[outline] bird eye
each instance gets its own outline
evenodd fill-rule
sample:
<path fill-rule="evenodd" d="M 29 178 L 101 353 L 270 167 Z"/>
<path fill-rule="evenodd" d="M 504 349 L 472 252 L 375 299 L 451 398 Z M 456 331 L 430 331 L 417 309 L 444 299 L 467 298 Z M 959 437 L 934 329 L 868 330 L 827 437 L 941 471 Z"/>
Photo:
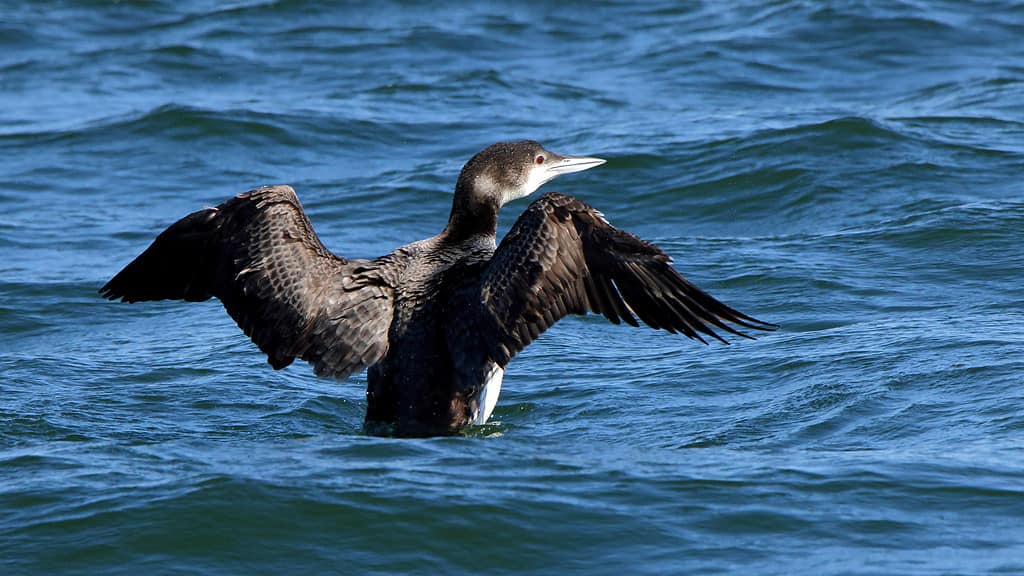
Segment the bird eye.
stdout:
<path fill-rule="evenodd" d="M 545 157 L 542 155 L 538 155 L 535 160 L 537 165 L 543 164 L 545 160 Z"/>

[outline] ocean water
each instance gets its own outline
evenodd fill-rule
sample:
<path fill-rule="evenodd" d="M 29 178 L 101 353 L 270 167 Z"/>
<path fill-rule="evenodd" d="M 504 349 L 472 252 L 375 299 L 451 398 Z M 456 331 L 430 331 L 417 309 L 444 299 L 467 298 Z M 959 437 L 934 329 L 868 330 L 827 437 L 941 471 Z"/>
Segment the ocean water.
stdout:
<path fill-rule="evenodd" d="M 1024 572 L 1024 6 L 1007 0 L 966 2 L 870 1 L 487 3 L 456 7 L 425 3 L 351 3 L 331 9 L 293 1 L 56 1 L 0 2 L 0 574 L 21 574 L 1015 574 Z M 494 140 L 535 138 L 557 152 L 602 156 L 607 165 L 547 185 L 596 205 L 614 224 L 659 244 L 687 277 L 738 309 L 783 327 L 756 340 L 704 346 L 676 335 L 609 324 L 598 316 L 564 319 L 512 362 L 493 421 L 460 437 L 408 440 L 364 435 L 365 374 L 340 382 L 316 379 L 304 363 L 274 372 L 216 302 L 123 304 L 101 300 L 97 289 L 179 216 L 260 184 L 294 185 L 325 245 L 345 257 L 375 256 L 439 231 L 446 221 L 454 182 L 463 161 Z M 502 211 L 503 231 L 527 205 L 520 200 Z"/>

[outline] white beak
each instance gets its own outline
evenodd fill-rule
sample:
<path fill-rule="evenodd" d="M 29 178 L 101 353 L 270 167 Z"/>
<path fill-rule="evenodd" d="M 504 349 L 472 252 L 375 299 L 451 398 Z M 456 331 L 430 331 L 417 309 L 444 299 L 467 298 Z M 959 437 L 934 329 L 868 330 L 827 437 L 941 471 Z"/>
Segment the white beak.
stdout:
<path fill-rule="evenodd" d="M 535 165 L 530 168 L 528 179 L 521 190 L 502 198 L 503 203 L 530 195 L 545 183 L 560 175 L 583 171 L 606 163 L 604 159 L 592 157 L 562 156 L 548 151 L 548 163 L 544 165 Z"/>
<path fill-rule="evenodd" d="M 546 169 L 552 177 L 559 175 L 583 171 L 600 165 L 606 162 L 604 159 L 593 157 L 581 157 L 565 156 Z"/>

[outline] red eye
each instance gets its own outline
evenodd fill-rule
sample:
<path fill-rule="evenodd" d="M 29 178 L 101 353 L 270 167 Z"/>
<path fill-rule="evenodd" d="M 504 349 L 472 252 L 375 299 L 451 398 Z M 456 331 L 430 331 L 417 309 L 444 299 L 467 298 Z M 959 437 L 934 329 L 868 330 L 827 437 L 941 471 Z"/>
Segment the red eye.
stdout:
<path fill-rule="evenodd" d="M 545 160 L 545 157 L 542 155 L 538 155 L 535 160 L 537 165 L 543 164 Z"/>

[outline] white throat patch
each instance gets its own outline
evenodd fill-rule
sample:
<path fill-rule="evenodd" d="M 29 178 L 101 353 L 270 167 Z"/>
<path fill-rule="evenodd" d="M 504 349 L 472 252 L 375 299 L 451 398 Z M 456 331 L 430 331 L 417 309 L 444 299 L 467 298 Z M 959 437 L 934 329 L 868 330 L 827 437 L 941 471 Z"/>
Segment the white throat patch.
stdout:
<path fill-rule="evenodd" d="M 545 166 L 541 165 L 535 165 L 530 168 L 526 182 L 520 190 L 506 190 L 503 194 L 503 204 L 507 202 L 528 196 L 534 192 L 541 186 L 555 177 L 557 173 L 550 170 Z"/>

